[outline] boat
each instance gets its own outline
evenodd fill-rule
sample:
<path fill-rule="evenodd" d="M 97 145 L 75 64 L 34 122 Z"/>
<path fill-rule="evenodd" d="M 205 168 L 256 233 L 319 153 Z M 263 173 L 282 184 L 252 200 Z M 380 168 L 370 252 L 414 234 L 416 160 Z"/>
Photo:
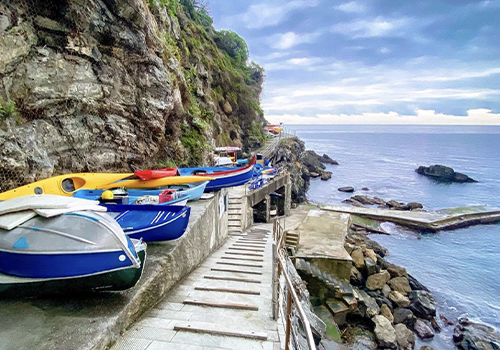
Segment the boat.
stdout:
<path fill-rule="evenodd" d="M 215 178 L 209 182 L 206 187 L 206 191 L 215 191 L 224 188 L 242 185 L 248 182 L 253 177 L 253 167 L 255 163 L 255 157 L 251 164 L 245 167 L 238 168 L 230 167 L 209 167 L 187 168 L 179 168 L 179 173 L 183 176 L 192 176 L 190 175 L 206 176 Z"/>
<path fill-rule="evenodd" d="M 138 176 L 141 180 L 147 180 L 161 178 L 171 176 L 177 176 L 178 174 L 178 168 L 163 168 L 165 169 L 153 170 L 140 170 L 134 171 L 134 175 Z"/>
<path fill-rule="evenodd" d="M 132 287 L 138 280 L 141 274 L 145 257 L 145 247 L 142 242 L 130 240 L 116 221 L 95 202 L 52 195 L 33 195 L 20 197 L 0 203 L 0 221 L 2 225 L 0 229 L 0 291 L 10 290 L 15 287 L 27 287 L 50 282 L 51 286 L 63 279 L 66 284 L 71 284 L 70 280 L 77 279 L 83 288 L 87 290 L 103 289 L 108 290 L 120 290 Z"/>
<path fill-rule="evenodd" d="M 211 180 L 210 176 L 192 176 L 175 176 L 159 177 L 155 177 L 157 170 L 151 170 L 152 177 L 147 177 L 146 180 L 136 179 L 126 179 L 94 187 L 94 189 L 110 189 L 119 187 L 123 187 L 129 189 L 152 189 L 161 188 L 172 185 L 179 185 L 200 182 L 208 180 Z"/>
<path fill-rule="evenodd" d="M 166 196 L 164 200 L 161 198 L 161 194 L 166 191 L 165 189 L 147 190 L 117 188 L 109 190 L 104 190 L 100 189 L 94 190 L 85 190 L 85 189 L 76 191 L 73 197 L 76 198 L 80 198 L 90 200 L 98 200 L 102 203 L 127 204 L 140 205 L 151 204 L 163 206 L 170 205 L 186 205 L 189 198 L 187 194 L 175 192 L 173 196 Z M 108 192 L 111 192 L 111 196 L 107 197 Z"/>
<path fill-rule="evenodd" d="M 179 194 L 187 197 L 188 201 L 192 201 L 199 200 L 203 194 L 207 185 L 210 181 L 205 181 L 201 182 L 191 183 L 175 185 L 171 185 L 158 189 L 143 189 L 145 190 L 137 189 L 126 189 L 130 196 L 137 197 L 147 195 L 158 195 L 165 190 L 174 190 Z"/>
<path fill-rule="evenodd" d="M 131 238 L 142 239 L 146 242 L 161 241 L 170 241 L 180 238 L 184 233 L 188 224 L 190 215 L 190 208 L 186 206 L 171 205 L 167 206 L 151 205 L 109 204 L 104 204 L 108 210 L 108 214 L 111 215 L 122 228 L 126 235 Z"/>
<path fill-rule="evenodd" d="M 53 194 L 65 196 L 72 196 L 76 190 L 85 188 L 90 189 L 95 188 L 99 188 L 99 186 L 125 179 L 135 174 L 132 173 L 75 173 L 71 174 L 61 175 L 42 180 L 23 186 L 1 193 L 0 194 L 0 200 L 6 200 L 22 196 L 38 194 Z"/>

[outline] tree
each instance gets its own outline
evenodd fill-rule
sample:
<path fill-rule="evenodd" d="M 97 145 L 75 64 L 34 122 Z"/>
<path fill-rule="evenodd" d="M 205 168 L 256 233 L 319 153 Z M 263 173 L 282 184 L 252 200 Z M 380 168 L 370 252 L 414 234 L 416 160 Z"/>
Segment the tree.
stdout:
<path fill-rule="evenodd" d="M 246 43 L 239 35 L 232 31 L 228 30 L 222 30 L 216 33 L 215 42 L 220 49 L 223 50 L 239 64 L 242 65 L 246 65 L 249 56 L 249 52 Z"/>

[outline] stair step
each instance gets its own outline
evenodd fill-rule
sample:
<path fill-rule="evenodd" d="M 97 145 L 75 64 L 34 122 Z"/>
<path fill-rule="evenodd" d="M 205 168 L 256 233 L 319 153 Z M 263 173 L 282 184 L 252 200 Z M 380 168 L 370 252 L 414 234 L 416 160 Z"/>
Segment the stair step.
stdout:
<path fill-rule="evenodd" d="M 233 303 L 215 301 L 205 300 L 197 300 L 187 299 L 182 302 L 187 305 L 206 306 L 222 308 L 235 309 L 247 310 L 258 311 L 258 306 L 252 305 L 251 304 Z"/>
<path fill-rule="evenodd" d="M 203 291 L 223 292 L 228 293 L 242 294 L 255 295 L 260 295 L 260 291 L 256 291 L 245 289 L 226 288 L 222 287 L 213 287 L 201 286 L 197 286 L 193 289 Z"/>
<path fill-rule="evenodd" d="M 268 338 L 266 333 L 262 332 L 243 330 L 236 330 L 228 329 L 227 326 L 211 324 L 196 322 L 190 322 L 180 321 L 175 323 L 174 330 L 177 331 L 181 331 L 201 333 L 209 334 L 214 335 L 227 336 L 251 339 L 260 340 L 267 340 Z"/>
<path fill-rule="evenodd" d="M 221 268 L 211 268 L 211 271 L 226 272 L 230 272 L 247 274 L 260 275 L 262 275 L 262 272 L 260 271 L 241 270 L 237 269 Z"/>
<path fill-rule="evenodd" d="M 205 275 L 204 278 L 207 279 L 217 280 L 230 281 L 240 282 L 249 283 L 256 283 L 260 284 L 262 282 L 259 280 L 245 278 L 226 276 L 219 276 L 209 275 Z"/>

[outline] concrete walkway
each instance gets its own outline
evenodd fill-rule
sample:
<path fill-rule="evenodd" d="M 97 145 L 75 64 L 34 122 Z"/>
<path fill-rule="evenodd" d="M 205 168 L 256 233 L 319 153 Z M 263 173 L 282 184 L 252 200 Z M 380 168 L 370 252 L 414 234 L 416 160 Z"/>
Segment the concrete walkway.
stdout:
<path fill-rule="evenodd" d="M 195 350 L 222 349 L 265 349 L 274 350 L 280 348 L 278 329 L 278 323 L 272 319 L 271 306 L 272 291 L 271 287 L 272 277 L 272 224 L 264 224 L 252 227 L 241 235 L 231 236 L 223 246 L 209 257 L 195 270 L 172 290 L 165 298 L 152 309 L 146 313 L 143 319 L 134 325 L 117 341 L 112 350 L 146 350 L 172 349 Z"/>

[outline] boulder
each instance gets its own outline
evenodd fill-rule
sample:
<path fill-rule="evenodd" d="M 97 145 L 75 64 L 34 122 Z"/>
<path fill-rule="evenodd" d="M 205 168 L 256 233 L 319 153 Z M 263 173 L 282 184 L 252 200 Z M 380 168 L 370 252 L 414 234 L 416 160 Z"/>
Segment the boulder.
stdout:
<path fill-rule="evenodd" d="M 356 195 L 351 197 L 352 200 L 355 200 L 365 205 L 371 205 L 376 204 L 372 197 L 365 195 Z"/>
<path fill-rule="evenodd" d="M 338 165 L 340 164 L 335 160 L 334 160 L 326 154 L 323 154 L 320 158 L 319 156 L 320 162 L 327 164 Z"/>
<path fill-rule="evenodd" d="M 321 163 L 320 158 L 320 156 L 315 153 L 316 152 L 312 150 L 308 150 L 304 152 L 302 160 L 302 164 L 311 172 L 315 172 L 321 174 L 325 168 L 325 166 Z"/>
<path fill-rule="evenodd" d="M 408 279 L 405 277 L 395 277 L 390 280 L 389 280 L 388 284 L 391 288 L 393 290 L 399 292 L 404 295 L 408 295 L 408 293 L 412 291 L 411 287 L 410 287 Z"/>
<path fill-rule="evenodd" d="M 407 308 L 410 304 L 410 299 L 401 293 L 397 291 L 391 291 L 389 294 L 389 299 L 399 307 Z"/>
<path fill-rule="evenodd" d="M 322 176 L 318 173 L 316 172 L 311 172 L 309 173 L 310 177 L 315 178 Z"/>
<path fill-rule="evenodd" d="M 413 350 L 415 345 L 415 336 L 412 331 L 408 329 L 405 325 L 400 323 L 401 324 L 396 324 L 394 327 L 395 331 L 397 344 L 399 345 L 399 349 L 404 350 Z"/>
<path fill-rule="evenodd" d="M 363 277 L 360 271 L 354 266 L 352 266 L 351 269 L 350 279 L 350 283 L 356 285 L 361 285 L 363 282 Z"/>
<path fill-rule="evenodd" d="M 346 199 L 341 202 L 349 204 L 356 207 L 363 207 L 365 206 L 361 203 L 357 201 L 350 199 Z"/>
<path fill-rule="evenodd" d="M 429 292 L 428 288 L 427 288 L 412 276 L 408 274 L 408 278 L 410 286 L 412 289 L 413 290 L 423 290 Z"/>
<path fill-rule="evenodd" d="M 487 325 L 471 321 L 466 318 L 460 318 L 454 330 L 453 340 L 457 348 L 463 350 L 496 350 L 500 349 L 500 335 L 495 330 L 495 329 Z"/>
<path fill-rule="evenodd" d="M 377 303 L 375 299 L 369 295 L 363 290 L 358 290 L 356 289 L 358 293 L 359 297 L 358 308 L 362 317 L 371 318 L 379 314 L 380 312 L 380 308 Z"/>
<path fill-rule="evenodd" d="M 392 291 L 389 285 L 388 286 L 387 284 L 383 286 L 382 290 L 382 294 L 386 297 L 388 297 L 391 291 Z"/>
<path fill-rule="evenodd" d="M 354 188 L 350 186 L 344 186 L 346 187 L 342 187 L 338 188 L 338 191 L 345 192 L 354 192 Z"/>
<path fill-rule="evenodd" d="M 423 205 L 421 203 L 415 202 L 410 202 L 406 205 L 408 206 L 410 210 L 423 209 Z"/>
<path fill-rule="evenodd" d="M 321 180 L 325 181 L 329 180 L 332 176 L 332 172 L 328 171 L 326 171 L 321 174 Z"/>
<path fill-rule="evenodd" d="M 431 293 L 423 290 L 419 290 L 417 291 L 413 291 L 409 293 L 410 305 L 409 307 L 416 316 L 425 319 L 429 320 L 436 316 L 435 302 L 433 298 Z"/>
<path fill-rule="evenodd" d="M 394 320 L 394 324 L 396 324 L 401 323 L 406 325 L 408 329 L 413 329 L 416 321 L 416 318 L 413 313 L 409 309 L 403 308 L 399 307 L 401 308 L 396 308 L 393 312 Z"/>
<path fill-rule="evenodd" d="M 434 332 L 430 326 L 422 320 L 421 319 L 417 319 L 414 326 L 414 330 L 417 335 L 422 339 L 429 339 L 434 337 Z"/>
<path fill-rule="evenodd" d="M 390 309 L 386 304 L 382 304 L 380 308 L 381 309 L 380 314 L 388 319 L 391 323 L 392 324 L 394 320 L 393 314 L 392 313 Z"/>
<path fill-rule="evenodd" d="M 233 109 L 229 101 L 226 100 L 223 105 L 223 109 L 225 114 L 230 115 L 233 113 Z"/>
<path fill-rule="evenodd" d="M 386 271 L 388 270 L 384 270 L 379 273 L 374 274 L 369 276 L 366 282 L 366 287 L 371 290 L 375 290 L 382 289 L 385 284 L 389 281 L 390 277 L 390 274 Z"/>
<path fill-rule="evenodd" d="M 351 257 L 353 261 L 354 266 L 358 269 L 364 269 L 365 267 L 364 255 L 363 254 L 361 250 L 362 249 L 356 249 L 351 253 Z"/>
<path fill-rule="evenodd" d="M 379 272 L 379 268 L 373 260 L 374 259 L 368 258 L 370 257 L 365 257 L 364 259 L 367 275 L 371 275 L 375 274 Z"/>
<path fill-rule="evenodd" d="M 392 277 L 408 277 L 408 275 L 406 269 L 402 267 L 389 263 L 388 263 L 386 267 L 386 268 Z"/>
<path fill-rule="evenodd" d="M 427 176 L 436 179 L 444 181 L 465 183 L 464 182 L 470 183 L 471 182 L 477 182 L 477 181 L 462 173 L 455 172 L 453 168 L 442 165 L 436 164 L 437 165 L 432 165 L 428 167 L 423 166 L 419 166 L 415 171 L 419 174 Z"/>
<path fill-rule="evenodd" d="M 367 187 L 363 187 L 362 190 L 365 191 L 369 191 L 369 188 Z"/>
<path fill-rule="evenodd" d="M 376 336 L 379 347 L 383 348 L 387 348 L 396 349 L 397 347 L 396 335 L 395 330 L 392 326 L 389 320 L 385 317 L 381 315 L 376 316 L 372 318 L 373 323 L 374 321 L 375 327 L 374 332 Z"/>
<path fill-rule="evenodd" d="M 430 346 L 421 346 L 419 350 L 434 350 L 434 348 Z"/>

